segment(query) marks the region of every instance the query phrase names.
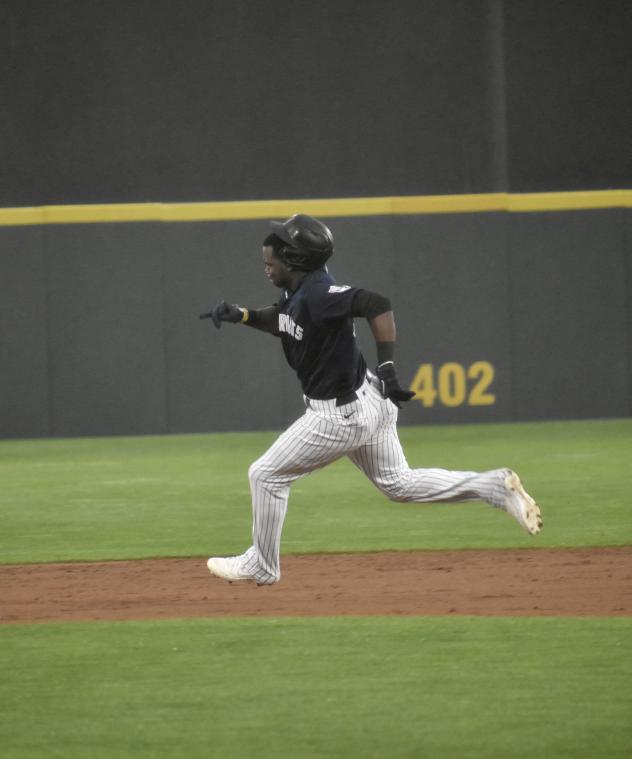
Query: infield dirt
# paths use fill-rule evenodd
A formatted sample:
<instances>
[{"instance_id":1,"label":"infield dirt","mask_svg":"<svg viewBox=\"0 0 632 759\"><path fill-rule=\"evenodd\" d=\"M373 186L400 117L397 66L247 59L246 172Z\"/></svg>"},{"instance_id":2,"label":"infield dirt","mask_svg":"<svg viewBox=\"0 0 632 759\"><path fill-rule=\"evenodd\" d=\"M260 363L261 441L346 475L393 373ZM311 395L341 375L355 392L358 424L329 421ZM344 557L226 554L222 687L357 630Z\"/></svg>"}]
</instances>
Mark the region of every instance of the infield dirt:
<instances>
[{"instance_id":1,"label":"infield dirt","mask_svg":"<svg viewBox=\"0 0 632 759\"><path fill-rule=\"evenodd\" d=\"M44 622L78 620L122 620L251 616L404 615L495 615L632 616L632 547L583 549L465 550L446 552L385 552L366 554L325 554L282 557L282 581L274 586L258 587L251 583L229 583L209 575L204 558L170 559L84 563L67 563L0 566L0 623Z\"/></svg>"}]
</instances>

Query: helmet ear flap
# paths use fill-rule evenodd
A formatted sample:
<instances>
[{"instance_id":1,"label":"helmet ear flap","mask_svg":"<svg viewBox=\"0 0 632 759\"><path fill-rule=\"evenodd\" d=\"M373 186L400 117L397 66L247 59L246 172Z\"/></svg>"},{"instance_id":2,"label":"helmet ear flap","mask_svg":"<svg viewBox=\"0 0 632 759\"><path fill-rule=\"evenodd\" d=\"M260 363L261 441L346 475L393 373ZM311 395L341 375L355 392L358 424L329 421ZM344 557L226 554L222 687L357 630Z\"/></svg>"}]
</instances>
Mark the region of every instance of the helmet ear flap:
<instances>
[{"instance_id":1,"label":"helmet ear flap","mask_svg":"<svg viewBox=\"0 0 632 759\"><path fill-rule=\"evenodd\" d=\"M309 252L294 248L286 247L281 250L279 254L282 260L288 269L296 271L314 271L323 267L325 263L329 258L331 254L321 254L314 252Z\"/></svg>"},{"instance_id":2,"label":"helmet ear flap","mask_svg":"<svg viewBox=\"0 0 632 759\"><path fill-rule=\"evenodd\" d=\"M311 271L311 267L307 268L307 257L304 253L297 249L289 246L285 246L279 250L279 256L287 268L292 271L300 270Z\"/></svg>"}]
</instances>

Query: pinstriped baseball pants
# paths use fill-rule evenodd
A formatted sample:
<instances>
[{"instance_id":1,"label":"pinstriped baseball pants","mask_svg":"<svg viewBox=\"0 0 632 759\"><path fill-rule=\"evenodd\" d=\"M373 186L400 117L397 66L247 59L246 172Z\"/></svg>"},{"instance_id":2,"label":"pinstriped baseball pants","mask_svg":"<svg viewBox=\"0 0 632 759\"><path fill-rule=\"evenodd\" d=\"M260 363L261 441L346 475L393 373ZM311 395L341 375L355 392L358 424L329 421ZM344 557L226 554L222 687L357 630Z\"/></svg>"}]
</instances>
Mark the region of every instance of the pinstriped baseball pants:
<instances>
[{"instance_id":1,"label":"pinstriped baseball pants","mask_svg":"<svg viewBox=\"0 0 632 759\"><path fill-rule=\"evenodd\" d=\"M496 506L503 503L505 470L494 470L482 473L436 469L411 469L406 460L397 433L397 409L391 401L383 399L373 378L368 378L357 392L358 400L337 408L334 401L310 400L305 414L289 427L261 457L250 466L249 473L253 510L253 544L244 555L244 569L262 583L274 582L280 578L280 541L292 482L347 455L390 500L405 502L458 502L480 499Z\"/></svg>"}]
</instances>

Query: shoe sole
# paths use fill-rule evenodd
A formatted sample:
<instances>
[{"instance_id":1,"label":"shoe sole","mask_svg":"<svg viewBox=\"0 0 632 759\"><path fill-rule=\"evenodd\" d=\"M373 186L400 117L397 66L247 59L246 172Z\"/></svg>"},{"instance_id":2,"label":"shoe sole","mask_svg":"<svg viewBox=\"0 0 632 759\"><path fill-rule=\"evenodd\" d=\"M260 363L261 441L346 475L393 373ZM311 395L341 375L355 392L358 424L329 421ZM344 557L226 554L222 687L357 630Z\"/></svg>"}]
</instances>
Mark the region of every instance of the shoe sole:
<instances>
[{"instance_id":1,"label":"shoe sole","mask_svg":"<svg viewBox=\"0 0 632 759\"><path fill-rule=\"evenodd\" d=\"M505 480L505 487L520 500L520 515L514 515L523 527L532 535L538 534L542 528L543 524L540 508L532 497L526 492L518 475L514 472L510 470Z\"/></svg>"}]
</instances>

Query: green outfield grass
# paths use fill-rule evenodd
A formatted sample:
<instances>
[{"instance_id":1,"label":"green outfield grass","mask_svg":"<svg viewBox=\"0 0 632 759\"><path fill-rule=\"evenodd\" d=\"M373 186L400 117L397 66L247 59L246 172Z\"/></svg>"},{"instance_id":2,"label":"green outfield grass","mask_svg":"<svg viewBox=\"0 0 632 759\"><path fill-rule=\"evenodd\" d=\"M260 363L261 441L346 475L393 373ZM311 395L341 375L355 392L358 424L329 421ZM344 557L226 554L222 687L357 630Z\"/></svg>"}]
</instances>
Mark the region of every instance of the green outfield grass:
<instances>
[{"instance_id":1,"label":"green outfield grass","mask_svg":"<svg viewBox=\"0 0 632 759\"><path fill-rule=\"evenodd\" d=\"M282 547L283 553L439 548L620 545L632 543L632 521L630 514L632 419L621 420L401 428L401 437L410 465L479 470L507 466L514 467L542 506L546 529L535 539L528 536L506 515L477 503L453 505L396 504L388 501L345 459L294 484ZM0 509L2 516L0 563L162 556L192 556L243 551L249 543L251 512L247 468L275 438L277 433L241 433L233 434L0 442Z\"/></svg>"},{"instance_id":2,"label":"green outfield grass","mask_svg":"<svg viewBox=\"0 0 632 759\"><path fill-rule=\"evenodd\" d=\"M0 626L0 751L3 759L84 758L311 757L514 758L628 757L632 740L632 619L346 617L326 619L221 619ZM247 467L275 438L275 433L0 442L0 562L209 555L243 550L250 540L250 506ZM632 419L587 422L404 428L400 434L411 465L481 470L506 465L517 469L542 506L546 531L533 540L507 516L482 504L424 505L389 503L345 460L294 485L283 545L284 552L485 547L632 545L629 499Z\"/></svg>"},{"instance_id":3,"label":"green outfield grass","mask_svg":"<svg viewBox=\"0 0 632 759\"><path fill-rule=\"evenodd\" d=\"M438 757L442 759L544 757L628 758L632 739L632 619L379 618L352 619L217 620L16 626L0 627L2 709L0 713L0 743L4 759L55 757L63 759L256 757L260 759L319 757Z\"/></svg>"}]
</instances>

